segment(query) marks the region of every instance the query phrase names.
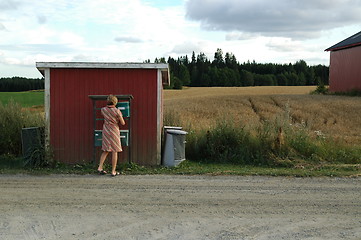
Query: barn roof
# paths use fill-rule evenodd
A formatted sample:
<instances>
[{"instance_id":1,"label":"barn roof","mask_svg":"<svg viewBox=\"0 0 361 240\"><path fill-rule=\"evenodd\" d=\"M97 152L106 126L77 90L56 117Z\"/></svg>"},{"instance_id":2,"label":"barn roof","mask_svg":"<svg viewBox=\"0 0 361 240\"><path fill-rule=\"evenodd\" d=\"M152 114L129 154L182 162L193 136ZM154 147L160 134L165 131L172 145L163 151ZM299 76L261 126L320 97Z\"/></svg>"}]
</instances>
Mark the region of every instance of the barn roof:
<instances>
[{"instance_id":1,"label":"barn roof","mask_svg":"<svg viewBox=\"0 0 361 240\"><path fill-rule=\"evenodd\" d=\"M325 51L335 51L347 48L349 48L361 45L361 31L352 36L334 45L326 49Z\"/></svg>"}]
</instances>

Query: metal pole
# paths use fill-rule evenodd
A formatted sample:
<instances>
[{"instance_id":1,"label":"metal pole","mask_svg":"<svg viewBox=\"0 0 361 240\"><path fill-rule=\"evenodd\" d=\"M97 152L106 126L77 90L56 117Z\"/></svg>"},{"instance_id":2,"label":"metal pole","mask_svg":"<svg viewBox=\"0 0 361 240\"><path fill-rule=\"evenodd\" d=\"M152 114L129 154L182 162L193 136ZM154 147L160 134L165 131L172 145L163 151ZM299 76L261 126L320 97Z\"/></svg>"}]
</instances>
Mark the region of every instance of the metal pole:
<instances>
[{"instance_id":1,"label":"metal pole","mask_svg":"<svg viewBox=\"0 0 361 240\"><path fill-rule=\"evenodd\" d=\"M95 142L95 138L96 122L96 101L94 100L92 100L93 104L93 162L95 165L96 149Z\"/></svg>"},{"instance_id":2,"label":"metal pole","mask_svg":"<svg viewBox=\"0 0 361 240\"><path fill-rule=\"evenodd\" d=\"M132 161L131 160L131 132L132 134L131 127L131 118L132 120L131 115L131 98L129 98L129 116L128 120L129 119L128 123L129 127L128 145L128 162L130 165Z\"/></svg>"}]
</instances>

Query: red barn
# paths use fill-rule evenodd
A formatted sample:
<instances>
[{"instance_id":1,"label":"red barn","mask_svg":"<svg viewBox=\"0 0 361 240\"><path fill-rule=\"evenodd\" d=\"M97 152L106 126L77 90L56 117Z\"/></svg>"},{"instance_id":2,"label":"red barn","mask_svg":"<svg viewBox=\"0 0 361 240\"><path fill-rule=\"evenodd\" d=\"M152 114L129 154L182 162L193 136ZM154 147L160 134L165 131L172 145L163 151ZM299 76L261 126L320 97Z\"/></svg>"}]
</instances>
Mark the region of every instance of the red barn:
<instances>
[{"instance_id":1,"label":"red barn","mask_svg":"<svg viewBox=\"0 0 361 240\"><path fill-rule=\"evenodd\" d=\"M329 87L330 91L335 92L346 92L352 90L361 90L361 32L360 32L340 42L325 50L326 51L330 51L330 59L329 82Z\"/></svg>"},{"instance_id":2,"label":"red barn","mask_svg":"<svg viewBox=\"0 0 361 240\"><path fill-rule=\"evenodd\" d=\"M164 84L169 84L169 73L167 64L136 63L109 63L61 62L39 62L35 65L45 78L45 102L46 138L54 153L56 160L66 163L74 163L89 162L93 160L94 140L94 129L93 100L88 96L101 95L131 95L131 113L125 128L131 127L130 147L123 147L125 152L121 154L120 161L124 161L127 156L126 152L130 150L133 162L143 165L159 165L161 161L161 132L163 121L163 97L162 92ZM105 105L106 101L97 101L96 107L100 108ZM102 120L95 124L97 129L102 129ZM97 113L95 118L101 118L100 113ZM99 161L97 155L95 161Z\"/></svg>"}]
</instances>

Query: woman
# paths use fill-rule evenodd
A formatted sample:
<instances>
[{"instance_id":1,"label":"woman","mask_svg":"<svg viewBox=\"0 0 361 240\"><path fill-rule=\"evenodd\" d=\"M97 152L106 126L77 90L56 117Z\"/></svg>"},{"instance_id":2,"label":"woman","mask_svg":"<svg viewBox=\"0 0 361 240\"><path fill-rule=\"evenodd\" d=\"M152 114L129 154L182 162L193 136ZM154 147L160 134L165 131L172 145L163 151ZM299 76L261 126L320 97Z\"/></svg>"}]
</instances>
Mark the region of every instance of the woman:
<instances>
[{"instance_id":1,"label":"woman","mask_svg":"<svg viewBox=\"0 0 361 240\"><path fill-rule=\"evenodd\" d=\"M99 174L106 174L107 172L103 170L103 165L110 151L112 155L112 167L111 176L116 176L120 174L120 173L116 171L117 162L118 156L118 152L122 152L122 148L120 140L120 132L118 124L125 125L125 122L123 118L122 114L119 109L117 109L115 105L117 104L118 100L114 95L109 95L107 99L107 106L102 108L101 109L101 113L104 117L104 121L102 135L102 152L98 169Z\"/></svg>"}]
</instances>

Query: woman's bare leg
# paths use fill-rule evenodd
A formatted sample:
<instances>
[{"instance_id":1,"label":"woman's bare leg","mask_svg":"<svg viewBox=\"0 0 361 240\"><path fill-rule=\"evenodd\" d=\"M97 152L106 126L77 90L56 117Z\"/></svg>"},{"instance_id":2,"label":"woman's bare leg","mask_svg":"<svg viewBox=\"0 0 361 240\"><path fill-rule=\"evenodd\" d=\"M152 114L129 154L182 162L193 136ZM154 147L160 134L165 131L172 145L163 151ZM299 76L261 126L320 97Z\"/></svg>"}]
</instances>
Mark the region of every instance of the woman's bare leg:
<instances>
[{"instance_id":1,"label":"woman's bare leg","mask_svg":"<svg viewBox=\"0 0 361 240\"><path fill-rule=\"evenodd\" d=\"M101 155L99 164L98 169L98 171L102 171L103 169L103 165L109 152L103 151Z\"/></svg>"},{"instance_id":2,"label":"woman's bare leg","mask_svg":"<svg viewBox=\"0 0 361 240\"><path fill-rule=\"evenodd\" d=\"M112 174L114 175L116 174L116 170L118 157L118 153L116 152L112 152Z\"/></svg>"}]
</instances>

